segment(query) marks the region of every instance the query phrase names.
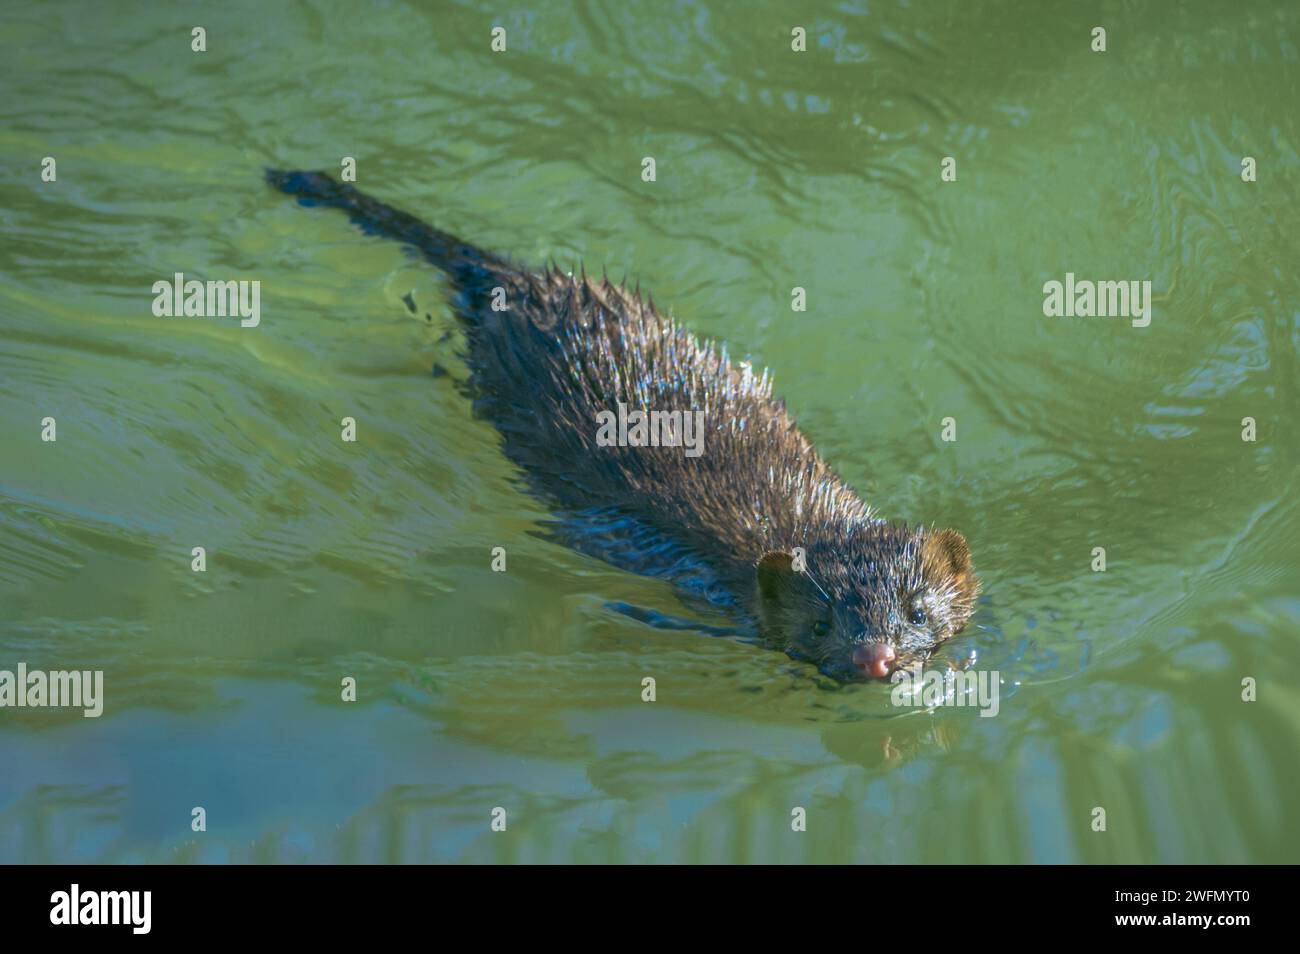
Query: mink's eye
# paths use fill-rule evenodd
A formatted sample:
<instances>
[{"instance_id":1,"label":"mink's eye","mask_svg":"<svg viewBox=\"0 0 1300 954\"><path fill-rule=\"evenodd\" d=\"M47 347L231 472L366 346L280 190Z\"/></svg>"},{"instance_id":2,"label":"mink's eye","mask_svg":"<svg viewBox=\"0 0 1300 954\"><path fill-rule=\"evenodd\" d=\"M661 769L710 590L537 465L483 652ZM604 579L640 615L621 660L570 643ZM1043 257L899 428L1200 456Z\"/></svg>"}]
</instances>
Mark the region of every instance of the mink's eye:
<instances>
[{"instance_id":1,"label":"mink's eye","mask_svg":"<svg viewBox=\"0 0 1300 954\"><path fill-rule=\"evenodd\" d=\"M927 617L924 610L921 606L917 605L912 608L909 618L912 625L920 626L925 625L927 621Z\"/></svg>"},{"instance_id":2,"label":"mink's eye","mask_svg":"<svg viewBox=\"0 0 1300 954\"><path fill-rule=\"evenodd\" d=\"M822 620L818 620L813 624L812 629L813 634L818 637L823 637L829 633L831 627L829 622Z\"/></svg>"}]
</instances>

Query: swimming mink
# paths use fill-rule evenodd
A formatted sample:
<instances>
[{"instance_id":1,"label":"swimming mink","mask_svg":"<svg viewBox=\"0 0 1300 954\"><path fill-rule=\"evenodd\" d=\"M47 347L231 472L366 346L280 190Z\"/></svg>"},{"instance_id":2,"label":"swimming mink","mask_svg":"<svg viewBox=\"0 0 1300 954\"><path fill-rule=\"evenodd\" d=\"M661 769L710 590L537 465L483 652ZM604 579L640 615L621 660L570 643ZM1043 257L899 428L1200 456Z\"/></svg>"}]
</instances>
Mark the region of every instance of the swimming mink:
<instances>
[{"instance_id":1,"label":"swimming mink","mask_svg":"<svg viewBox=\"0 0 1300 954\"><path fill-rule=\"evenodd\" d=\"M726 350L702 341L625 287L552 269L528 270L460 240L322 173L267 171L268 182L305 204L339 208L367 232L405 243L447 274L466 337L470 384L477 405L503 435L505 452L525 471L532 488L555 505L576 510L602 508L636 519L703 560L740 605L752 611L767 643L841 681L888 677L895 669L919 665L969 621L979 587L965 538L955 530L904 526L882 520L820 457L773 394L768 375L729 360ZM676 438L655 446L620 446L597 440L601 422L636 411L682 412ZM683 451L680 431L690 419L703 421L695 457Z\"/></svg>"}]
</instances>

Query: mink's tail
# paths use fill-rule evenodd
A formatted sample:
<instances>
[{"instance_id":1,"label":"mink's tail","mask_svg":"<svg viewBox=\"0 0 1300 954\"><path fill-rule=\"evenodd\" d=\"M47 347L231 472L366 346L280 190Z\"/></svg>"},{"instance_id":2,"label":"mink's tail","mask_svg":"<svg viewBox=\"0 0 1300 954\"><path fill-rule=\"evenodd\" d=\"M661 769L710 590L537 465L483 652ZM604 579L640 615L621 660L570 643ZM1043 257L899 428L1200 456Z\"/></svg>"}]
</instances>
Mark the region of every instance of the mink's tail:
<instances>
[{"instance_id":1,"label":"mink's tail","mask_svg":"<svg viewBox=\"0 0 1300 954\"><path fill-rule=\"evenodd\" d=\"M302 206L324 206L342 209L366 233L396 240L414 248L430 263L446 272L460 287L467 289L481 282L494 271L507 268L507 263L492 254L433 227L409 214L382 203L349 184L337 182L326 173L310 171L292 171L267 169L266 182L288 195L296 197Z\"/></svg>"}]
</instances>

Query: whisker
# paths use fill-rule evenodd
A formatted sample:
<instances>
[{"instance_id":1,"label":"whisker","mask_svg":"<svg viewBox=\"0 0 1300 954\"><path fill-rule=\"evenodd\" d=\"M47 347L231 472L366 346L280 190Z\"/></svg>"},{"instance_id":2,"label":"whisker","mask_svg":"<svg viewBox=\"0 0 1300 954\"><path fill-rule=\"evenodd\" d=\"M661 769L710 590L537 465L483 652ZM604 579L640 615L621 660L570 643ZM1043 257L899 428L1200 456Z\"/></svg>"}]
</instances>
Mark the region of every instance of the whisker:
<instances>
[{"instance_id":1,"label":"whisker","mask_svg":"<svg viewBox=\"0 0 1300 954\"><path fill-rule=\"evenodd\" d=\"M812 575L810 571L806 568L802 571L809 580L825 600L831 603L831 598L824 588L822 587Z\"/></svg>"}]
</instances>

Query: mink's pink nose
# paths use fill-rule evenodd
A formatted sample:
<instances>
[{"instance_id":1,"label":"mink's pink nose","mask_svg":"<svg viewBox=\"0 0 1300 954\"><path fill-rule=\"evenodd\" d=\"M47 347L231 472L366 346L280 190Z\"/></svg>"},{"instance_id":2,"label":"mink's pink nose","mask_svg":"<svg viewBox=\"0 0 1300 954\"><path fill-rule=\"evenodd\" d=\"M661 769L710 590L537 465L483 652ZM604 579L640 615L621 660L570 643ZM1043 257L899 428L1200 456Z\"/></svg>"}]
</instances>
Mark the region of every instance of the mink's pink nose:
<instances>
[{"instance_id":1,"label":"mink's pink nose","mask_svg":"<svg viewBox=\"0 0 1300 954\"><path fill-rule=\"evenodd\" d=\"M894 649L889 644L880 642L872 642L858 645L852 655L853 664L865 675L872 678L884 678L889 675L896 656Z\"/></svg>"}]
</instances>

